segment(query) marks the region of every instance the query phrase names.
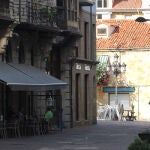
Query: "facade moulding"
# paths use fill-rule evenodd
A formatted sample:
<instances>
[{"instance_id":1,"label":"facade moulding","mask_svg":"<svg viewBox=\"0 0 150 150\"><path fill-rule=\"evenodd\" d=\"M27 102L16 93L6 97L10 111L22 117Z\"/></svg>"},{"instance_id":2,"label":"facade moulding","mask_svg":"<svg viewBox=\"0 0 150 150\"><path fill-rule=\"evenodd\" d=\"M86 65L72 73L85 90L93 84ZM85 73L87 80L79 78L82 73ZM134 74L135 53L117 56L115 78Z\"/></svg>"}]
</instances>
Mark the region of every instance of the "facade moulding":
<instances>
[{"instance_id":1,"label":"facade moulding","mask_svg":"<svg viewBox=\"0 0 150 150\"><path fill-rule=\"evenodd\" d=\"M74 57L70 57L69 60L69 62L73 63L71 64L77 63L81 63L86 64L95 65L99 63L98 61L94 60L83 59Z\"/></svg>"},{"instance_id":2,"label":"facade moulding","mask_svg":"<svg viewBox=\"0 0 150 150\"><path fill-rule=\"evenodd\" d=\"M107 8L105 9L101 8L97 8L97 12L136 12L149 11L148 7L147 9L136 8L138 9L132 8L128 9L124 8L120 9L116 9L112 8L112 9Z\"/></svg>"},{"instance_id":3,"label":"facade moulding","mask_svg":"<svg viewBox=\"0 0 150 150\"><path fill-rule=\"evenodd\" d=\"M138 50L139 52L139 50L144 51L149 51L149 48L147 47L142 47L140 48L121 48L117 49L116 47L116 49L110 48L101 49L97 48L97 52L103 52L108 51L112 52L121 51L134 51Z\"/></svg>"}]
</instances>

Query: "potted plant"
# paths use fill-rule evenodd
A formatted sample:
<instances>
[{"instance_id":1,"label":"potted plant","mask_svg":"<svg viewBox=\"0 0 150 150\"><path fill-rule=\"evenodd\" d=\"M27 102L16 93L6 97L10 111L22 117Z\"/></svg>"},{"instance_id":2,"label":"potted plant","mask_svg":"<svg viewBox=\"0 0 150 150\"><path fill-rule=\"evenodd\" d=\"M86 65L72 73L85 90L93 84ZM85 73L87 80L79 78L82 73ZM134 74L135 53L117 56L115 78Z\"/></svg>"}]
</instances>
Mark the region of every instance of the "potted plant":
<instances>
[{"instance_id":1,"label":"potted plant","mask_svg":"<svg viewBox=\"0 0 150 150\"><path fill-rule=\"evenodd\" d=\"M49 20L52 26L56 26L56 19L57 11L57 7L51 7L50 11L48 13Z\"/></svg>"},{"instance_id":2,"label":"potted plant","mask_svg":"<svg viewBox=\"0 0 150 150\"><path fill-rule=\"evenodd\" d=\"M150 131L149 130L145 130L147 131L144 131L138 134L138 136L139 136L141 140L146 141L149 143L150 143Z\"/></svg>"},{"instance_id":3,"label":"potted plant","mask_svg":"<svg viewBox=\"0 0 150 150\"><path fill-rule=\"evenodd\" d=\"M129 145L128 150L150 150L150 146L148 142L147 141L143 141L139 139L135 139L134 142L133 142Z\"/></svg>"}]
</instances>

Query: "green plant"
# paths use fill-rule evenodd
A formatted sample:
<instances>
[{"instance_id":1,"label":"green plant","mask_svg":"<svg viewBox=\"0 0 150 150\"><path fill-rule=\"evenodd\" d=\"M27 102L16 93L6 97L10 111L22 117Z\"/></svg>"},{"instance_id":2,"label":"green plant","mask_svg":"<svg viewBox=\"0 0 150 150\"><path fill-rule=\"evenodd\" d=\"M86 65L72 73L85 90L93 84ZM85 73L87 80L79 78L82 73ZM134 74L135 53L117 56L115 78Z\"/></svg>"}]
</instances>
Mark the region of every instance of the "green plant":
<instances>
[{"instance_id":1,"label":"green plant","mask_svg":"<svg viewBox=\"0 0 150 150\"><path fill-rule=\"evenodd\" d=\"M143 141L139 139L135 139L134 142L129 145L128 150L150 150L150 146L147 141Z\"/></svg>"},{"instance_id":2,"label":"green plant","mask_svg":"<svg viewBox=\"0 0 150 150\"><path fill-rule=\"evenodd\" d=\"M57 11L57 7L51 7L50 11L48 12L48 16L51 21L55 21L54 20L56 16Z\"/></svg>"},{"instance_id":3,"label":"green plant","mask_svg":"<svg viewBox=\"0 0 150 150\"><path fill-rule=\"evenodd\" d=\"M150 143L150 131L148 130L146 130L142 132L137 135L141 138L140 139L144 141L145 140Z\"/></svg>"}]
</instances>

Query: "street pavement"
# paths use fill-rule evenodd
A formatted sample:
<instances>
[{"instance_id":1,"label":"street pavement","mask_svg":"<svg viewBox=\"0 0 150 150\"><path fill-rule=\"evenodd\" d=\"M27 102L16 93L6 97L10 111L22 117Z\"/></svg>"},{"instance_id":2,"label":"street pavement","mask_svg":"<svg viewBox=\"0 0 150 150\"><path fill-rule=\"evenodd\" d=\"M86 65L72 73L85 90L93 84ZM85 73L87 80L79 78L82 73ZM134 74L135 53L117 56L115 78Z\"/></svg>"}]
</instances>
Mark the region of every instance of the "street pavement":
<instances>
[{"instance_id":1,"label":"street pavement","mask_svg":"<svg viewBox=\"0 0 150 150\"><path fill-rule=\"evenodd\" d=\"M150 128L150 122L134 121L116 121L98 120L96 125L94 125L83 127L79 127L67 129L63 129L62 133L59 131L42 136L24 137L18 138L0 139L0 150L127 150L130 143L134 141L134 139L138 138L138 133L142 131L146 130Z\"/></svg>"}]
</instances>

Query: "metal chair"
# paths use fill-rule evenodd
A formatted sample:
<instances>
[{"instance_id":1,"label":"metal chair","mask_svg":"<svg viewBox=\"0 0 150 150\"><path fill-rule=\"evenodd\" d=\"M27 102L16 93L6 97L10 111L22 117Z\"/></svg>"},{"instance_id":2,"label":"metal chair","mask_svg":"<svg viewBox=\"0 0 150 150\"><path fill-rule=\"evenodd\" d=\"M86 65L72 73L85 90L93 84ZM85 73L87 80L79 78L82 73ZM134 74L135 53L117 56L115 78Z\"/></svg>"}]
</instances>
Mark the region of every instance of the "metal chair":
<instances>
[{"instance_id":1,"label":"metal chair","mask_svg":"<svg viewBox=\"0 0 150 150\"><path fill-rule=\"evenodd\" d=\"M0 138L4 139L7 138L7 133L5 121L0 121Z\"/></svg>"},{"instance_id":2,"label":"metal chair","mask_svg":"<svg viewBox=\"0 0 150 150\"><path fill-rule=\"evenodd\" d=\"M6 123L7 135L9 137L20 137L20 133L19 122L18 120L12 120Z\"/></svg>"},{"instance_id":3,"label":"metal chair","mask_svg":"<svg viewBox=\"0 0 150 150\"><path fill-rule=\"evenodd\" d=\"M37 121L35 120L26 120L25 126L26 130L26 135L29 136L34 136L38 134Z\"/></svg>"},{"instance_id":4,"label":"metal chair","mask_svg":"<svg viewBox=\"0 0 150 150\"><path fill-rule=\"evenodd\" d=\"M39 122L39 131L40 135L44 135L48 133L48 122L47 122L43 119L42 118Z\"/></svg>"}]
</instances>

